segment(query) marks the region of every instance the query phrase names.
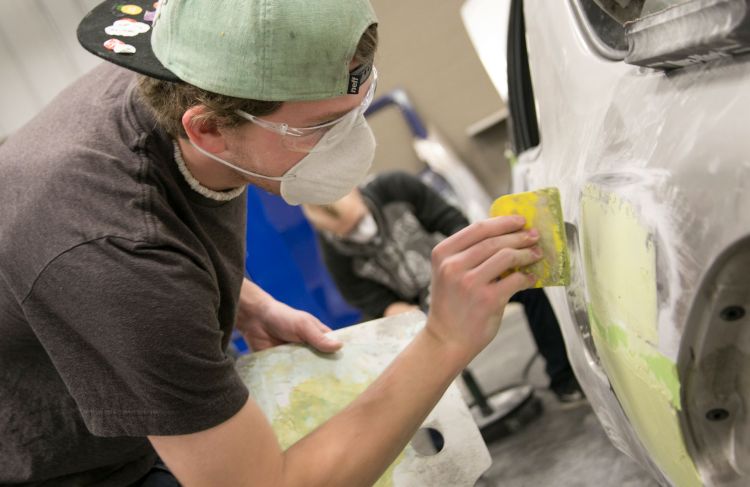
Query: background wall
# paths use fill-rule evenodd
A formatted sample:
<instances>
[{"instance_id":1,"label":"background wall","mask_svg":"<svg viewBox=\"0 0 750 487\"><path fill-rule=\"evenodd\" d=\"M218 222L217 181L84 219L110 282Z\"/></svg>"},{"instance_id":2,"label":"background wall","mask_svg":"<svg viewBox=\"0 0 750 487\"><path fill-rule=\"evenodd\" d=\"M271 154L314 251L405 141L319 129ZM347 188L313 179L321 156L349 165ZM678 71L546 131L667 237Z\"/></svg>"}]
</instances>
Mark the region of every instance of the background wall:
<instances>
[{"instance_id":1,"label":"background wall","mask_svg":"<svg viewBox=\"0 0 750 487\"><path fill-rule=\"evenodd\" d=\"M0 108L0 138L13 132L30 119L61 90L76 78L96 65L100 61L79 46L76 37L76 28L80 20L100 0L0 0Z\"/></svg>"},{"instance_id":2,"label":"background wall","mask_svg":"<svg viewBox=\"0 0 750 487\"><path fill-rule=\"evenodd\" d=\"M509 171L503 154L506 143L505 124L496 125L475 138L465 134L469 126L504 109L503 103L490 82L471 45L460 16L461 0L372 0L379 17L381 44L378 61L380 77L379 95L397 87L404 87L425 123L435 126L450 145L475 173L492 197L507 190ZM101 61L78 46L75 34L77 23L100 0L0 0L0 135L0 139L16 130L33 116L63 88ZM400 168L416 173L422 166L411 148L411 136L397 109L393 108L374 115L371 120L379 142L374 171Z\"/></svg>"},{"instance_id":3,"label":"background wall","mask_svg":"<svg viewBox=\"0 0 750 487\"><path fill-rule=\"evenodd\" d=\"M508 165L503 154L507 143L505 122L494 126L477 137L469 137L466 133L468 127L481 120L506 110L503 102L487 76L471 44L461 19L460 10L463 0L371 0L379 18L380 47L377 62L379 73L378 95L397 87L404 88L424 121L437 127L446 140L476 175L493 197L507 191L510 178ZM412 150L410 132L397 109L391 108L372 117L371 123L378 139L378 146L374 170L401 168L414 172L423 167ZM503 35L504 29L498 25L498 34Z\"/></svg>"}]
</instances>

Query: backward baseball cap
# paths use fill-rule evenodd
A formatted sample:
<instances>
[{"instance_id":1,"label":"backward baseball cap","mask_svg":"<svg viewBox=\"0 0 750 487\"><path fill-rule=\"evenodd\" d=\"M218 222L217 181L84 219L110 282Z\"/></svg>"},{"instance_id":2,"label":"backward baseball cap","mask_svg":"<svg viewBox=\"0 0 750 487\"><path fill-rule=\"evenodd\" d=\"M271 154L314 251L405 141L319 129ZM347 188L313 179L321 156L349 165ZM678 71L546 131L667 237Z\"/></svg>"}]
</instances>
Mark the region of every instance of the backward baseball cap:
<instances>
[{"instance_id":1,"label":"backward baseball cap","mask_svg":"<svg viewBox=\"0 0 750 487\"><path fill-rule=\"evenodd\" d=\"M115 56L103 49L91 50L91 42L86 42L90 31L103 32L103 27L83 29L86 17L79 27L79 40L87 49L108 60L148 75L148 64L159 64L162 72L166 70L180 80L211 92L234 97L266 101L296 101L332 98L350 92L350 65L361 37L369 26L378 23L370 0L161 0L149 35L152 54L145 49L131 56ZM138 61L139 54L156 58ZM94 44L101 47L101 41L97 39Z\"/></svg>"}]
</instances>

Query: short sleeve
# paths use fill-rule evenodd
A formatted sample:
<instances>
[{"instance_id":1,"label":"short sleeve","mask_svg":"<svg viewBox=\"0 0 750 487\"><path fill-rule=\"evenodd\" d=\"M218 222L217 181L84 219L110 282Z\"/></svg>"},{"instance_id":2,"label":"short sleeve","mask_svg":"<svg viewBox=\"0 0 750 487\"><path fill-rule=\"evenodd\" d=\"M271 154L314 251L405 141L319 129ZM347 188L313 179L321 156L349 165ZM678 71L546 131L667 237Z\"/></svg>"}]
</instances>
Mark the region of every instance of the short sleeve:
<instances>
[{"instance_id":1,"label":"short sleeve","mask_svg":"<svg viewBox=\"0 0 750 487\"><path fill-rule=\"evenodd\" d=\"M75 247L59 256L42 271L23 303L27 319L76 403L88 429L96 436L135 436L187 434L210 428L232 417L246 402L248 393L222 346L224 333L218 319L219 288L210 270L175 248L117 238L104 238Z\"/></svg>"}]
</instances>

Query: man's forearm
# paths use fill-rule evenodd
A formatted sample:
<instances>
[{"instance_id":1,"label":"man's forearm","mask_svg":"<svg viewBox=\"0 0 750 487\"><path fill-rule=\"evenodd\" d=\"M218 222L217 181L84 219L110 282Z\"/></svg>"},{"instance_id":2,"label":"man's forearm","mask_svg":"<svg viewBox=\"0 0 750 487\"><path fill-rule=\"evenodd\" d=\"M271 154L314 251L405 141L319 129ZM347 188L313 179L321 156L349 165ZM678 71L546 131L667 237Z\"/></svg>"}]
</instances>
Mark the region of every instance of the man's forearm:
<instances>
[{"instance_id":1,"label":"man's forearm","mask_svg":"<svg viewBox=\"0 0 750 487\"><path fill-rule=\"evenodd\" d=\"M239 299L236 324L238 331L245 333L245 329L251 321L265 315L269 305L275 301L273 297L257 285L248 279L244 277Z\"/></svg>"},{"instance_id":2,"label":"man's forearm","mask_svg":"<svg viewBox=\"0 0 750 487\"><path fill-rule=\"evenodd\" d=\"M457 348L445 343L424 329L418 335L375 382L343 411L286 451L284 455L284 486L348 486L371 485L404 448L453 380L471 359Z\"/></svg>"},{"instance_id":3,"label":"man's forearm","mask_svg":"<svg viewBox=\"0 0 750 487\"><path fill-rule=\"evenodd\" d=\"M241 288L239 303L239 313L256 313L272 299L273 299L268 293L247 278L243 278L243 282Z\"/></svg>"}]
</instances>

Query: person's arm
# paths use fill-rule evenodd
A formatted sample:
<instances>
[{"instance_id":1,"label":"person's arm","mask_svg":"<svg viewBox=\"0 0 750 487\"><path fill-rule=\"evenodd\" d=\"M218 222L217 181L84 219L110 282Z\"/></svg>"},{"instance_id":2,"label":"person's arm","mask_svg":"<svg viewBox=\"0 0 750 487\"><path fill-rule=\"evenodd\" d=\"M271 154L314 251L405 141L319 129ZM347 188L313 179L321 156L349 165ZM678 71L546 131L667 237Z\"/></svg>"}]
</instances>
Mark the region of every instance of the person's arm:
<instances>
[{"instance_id":1,"label":"person's arm","mask_svg":"<svg viewBox=\"0 0 750 487\"><path fill-rule=\"evenodd\" d=\"M433 252L433 303L425 327L374 383L345 409L282 453L270 425L252 399L233 418L213 428L189 435L148 437L156 450L184 486L327 486L363 486L372 484L403 449L454 378L492 339L497 332L504 307L513 294L532 285L534 278L517 272L499 280L507 270L529 264L540 259L540 251L531 247L538 240L521 230L524 223L521 217L501 217L475 224L440 243Z\"/></svg>"},{"instance_id":2,"label":"person's arm","mask_svg":"<svg viewBox=\"0 0 750 487\"><path fill-rule=\"evenodd\" d=\"M257 285L245 278L242 285L236 323L236 327L246 340L251 350L258 351L285 343L306 343L323 352L333 352L341 348L341 342L325 334L332 330L309 313L292 308L287 305L276 300Z\"/></svg>"},{"instance_id":3,"label":"person's arm","mask_svg":"<svg viewBox=\"0 0 750 487\"><path fill-rule=\"evenodd\" d=\"M387 317L416 310L420 310L420 307L416 305L401 301L397 301L390 304L384 311L383 316Z\"/></svg>"},{"instance_id":4,"label":"person's arm","mask_svg":"<svg viewBox=\"0 0 750 487\"><path fill-rule=\"evenodd\" d=\"M366 316L372 318L384 316L387 309L390 305L403 300L393 290L375 281L358 276L354 271L352 257L340 253L324 238L320 236L319 241L324 262L337 288L343 297L349 304L358 309Z\"/></svg>"},{"instance_id":5,"label":"person's arm","mask_svg":"<svg viewBox=\"0 0 750 487\"><path fill-rule=\"evenodd\" d=\"M367 195L371 195L383 205L396 201L409 203L412 207L415 215L423 227L429 232L438 232L444 235L449 236L466 227L469 223L464 214L457 208L449 204L438 192L415 176L398 170L397 172L386 173L376 178L368 185L364 191Z\"/></svg>"}]
</instances>

